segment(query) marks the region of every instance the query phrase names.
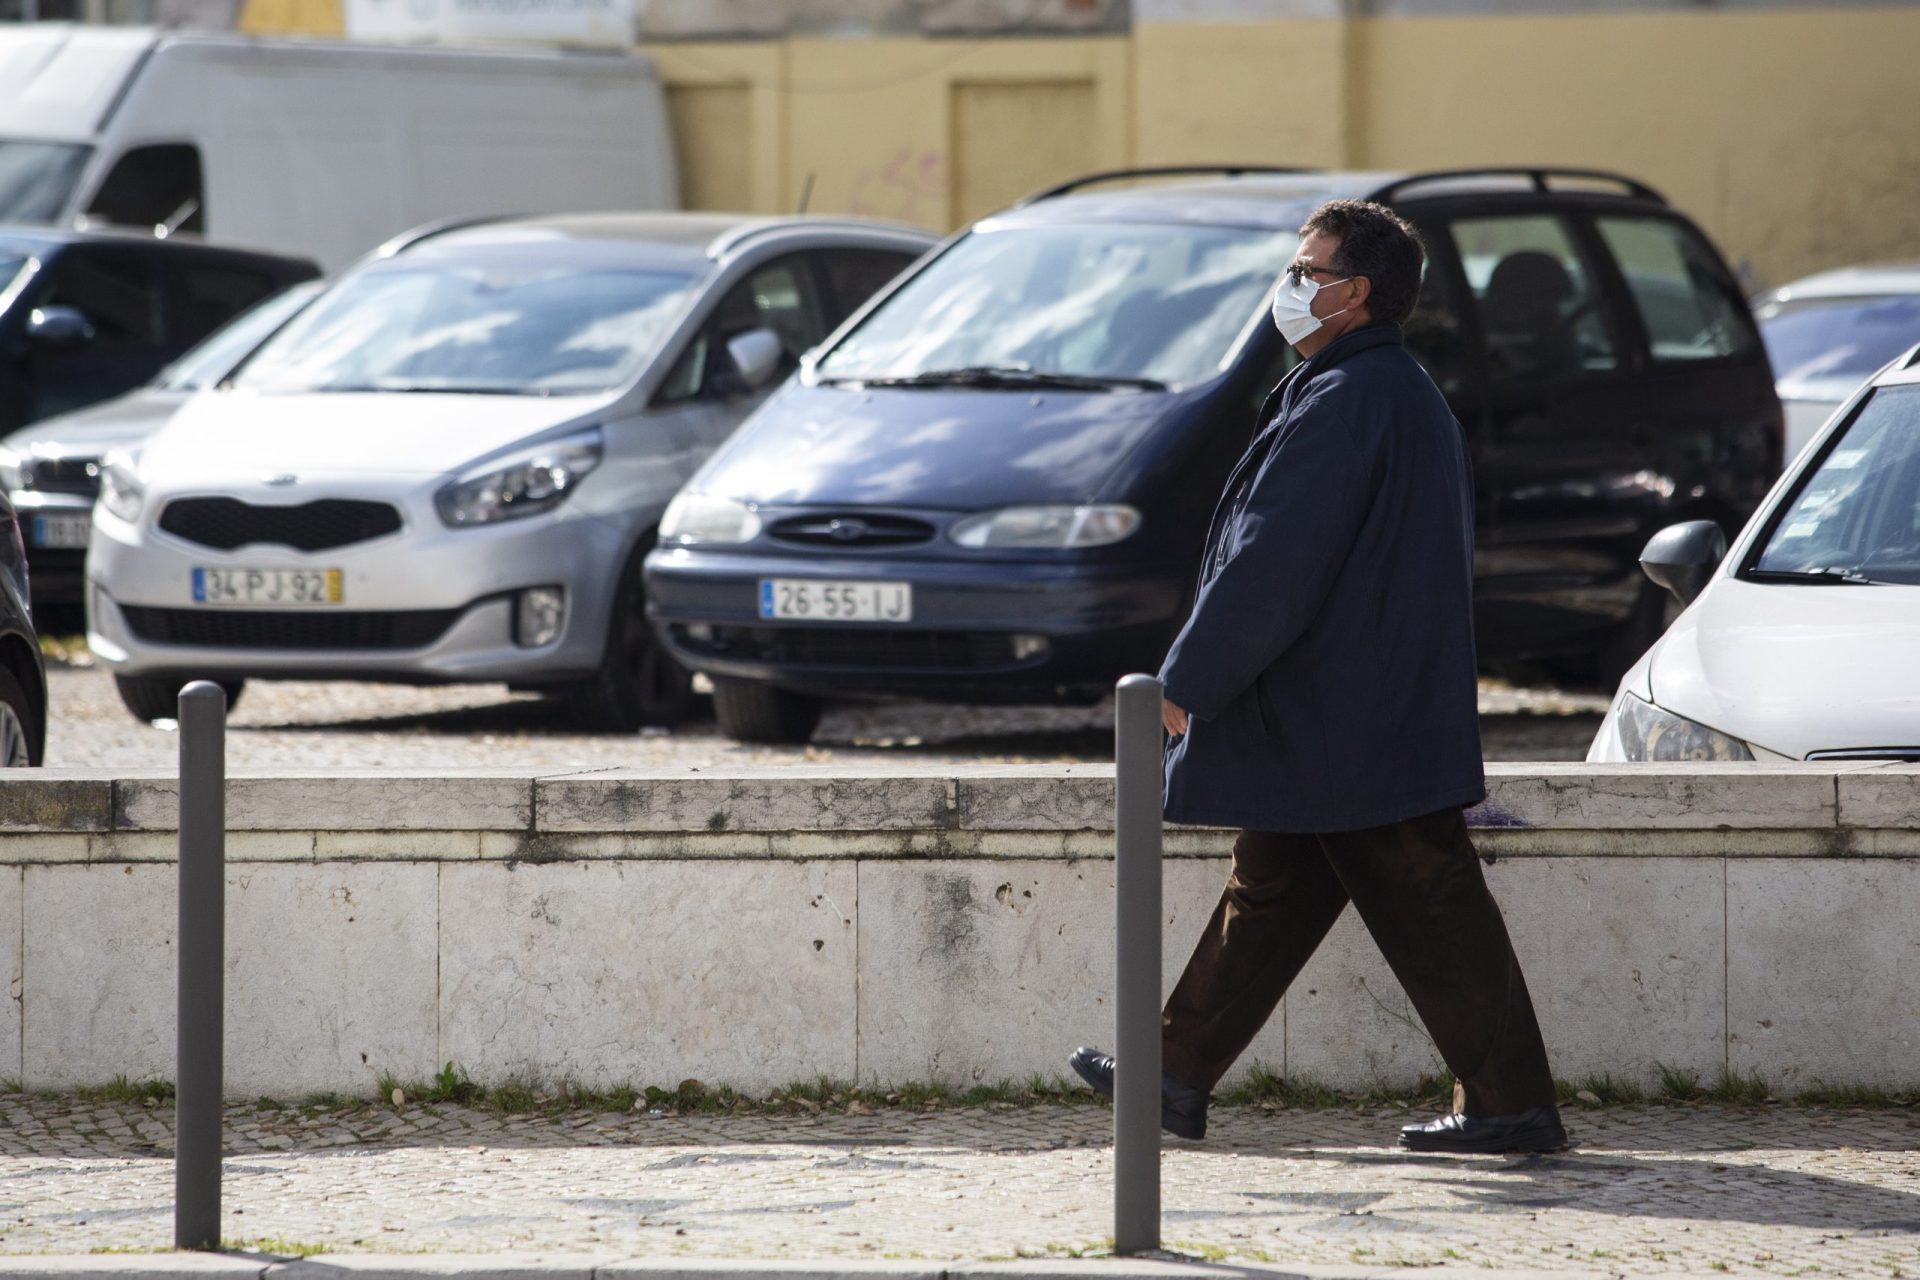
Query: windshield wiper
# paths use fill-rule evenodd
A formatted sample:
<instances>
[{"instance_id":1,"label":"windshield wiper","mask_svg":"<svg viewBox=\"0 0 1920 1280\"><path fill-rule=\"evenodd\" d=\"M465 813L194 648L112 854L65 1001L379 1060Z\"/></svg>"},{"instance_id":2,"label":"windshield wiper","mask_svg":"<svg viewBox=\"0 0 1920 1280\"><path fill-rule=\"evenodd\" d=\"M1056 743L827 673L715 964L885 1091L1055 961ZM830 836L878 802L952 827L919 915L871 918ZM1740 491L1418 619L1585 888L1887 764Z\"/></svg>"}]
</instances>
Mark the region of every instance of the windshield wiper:
<instances>
[{"instance_id":1,"label":"windshield wiper","mask_svg":"<svg viewBox=\"0 0 1920 1280\"><path fill-rule=\"evenodd\" d=\"M896 377L825 379L829 381L850 381L873 387L975 387L1104 391L1122 387L1153 391L1166 390L1166 384L1153 379L1117 376L1081 375L1033 370L1023 366L970 366L925 371L918 374Z\"/></svg>"},{"instance_id":2,"label":"windshield wiper","mask_svg":"<svg viewBox=\"0 0 1920 1280\"><path fill-rule=\"evenodd\" d=\"M1856 570L1836 566L1809 570L1751 569L1744 576L1752 580L1790 582L1812 585L1846 586L1865 585L1879 585L1878 581L1862 574Z\"/></svg>"}]
</instances>

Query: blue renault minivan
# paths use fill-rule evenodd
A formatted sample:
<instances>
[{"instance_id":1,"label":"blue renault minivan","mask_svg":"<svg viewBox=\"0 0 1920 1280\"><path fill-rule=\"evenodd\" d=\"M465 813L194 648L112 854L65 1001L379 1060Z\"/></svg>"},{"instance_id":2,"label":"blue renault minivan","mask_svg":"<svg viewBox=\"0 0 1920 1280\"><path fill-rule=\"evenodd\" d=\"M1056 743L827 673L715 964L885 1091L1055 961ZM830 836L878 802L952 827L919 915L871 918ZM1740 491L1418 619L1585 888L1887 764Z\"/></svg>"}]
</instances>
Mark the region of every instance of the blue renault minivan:
<instances>
[{"instance_id":1,"label":"blue renault minivan","mask_svg":"<svg viewBox=\"0 0 1920 1280\"><path fill-rule=\"evenodd\" d=\"M1782 418L1765 355L1740 287L1704 235L1653 191L1624 177L1586 172L1502 170L1405 175L1219 169L1130 171L1067 182L966 228L851 317L697 474L667 510L645 574L649 613L676 658L712 679L721 729L744 740L804 741L826 697L899 696L1000 703L1097 699L1125 672L1155 669L1189 608L1206 523L1227 472L1250 438L1259 404L1295 359L1267 318L1270 293L1313 206L1342 195L1386 202L1422 228L1431 262L1406 340L1446 394L1469 437L1477 484L1476 613L1482 657L1539 656L1603 677L1624 669L1660 631L1665 600L1641 576L1636 558L1650 533L1685 518L1744 522L1781 468Z\"/></svg>"}]
</instances>

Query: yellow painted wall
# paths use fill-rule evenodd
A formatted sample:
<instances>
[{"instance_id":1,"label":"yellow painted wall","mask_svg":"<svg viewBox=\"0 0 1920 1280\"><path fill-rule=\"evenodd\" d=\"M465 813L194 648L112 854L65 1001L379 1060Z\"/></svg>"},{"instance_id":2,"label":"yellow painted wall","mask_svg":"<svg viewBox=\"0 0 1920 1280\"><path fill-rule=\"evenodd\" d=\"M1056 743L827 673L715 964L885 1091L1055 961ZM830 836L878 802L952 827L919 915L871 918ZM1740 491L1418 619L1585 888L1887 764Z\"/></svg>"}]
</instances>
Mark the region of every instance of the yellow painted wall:
<instances>
[{"instance_id":1,"label":"yellow painted wall","mask_svg":"<svg viewBox=\"0 0 1920 1280\"><path fill-rule=\"evenodd\" d=\"M1768 283L1850 260L1920 256L1920 80L1909 67L1920 40L1920 7L1814 5L1738 12L1288 19L1226 24L1148 23L1127 36L1011 39L829 38L647 44L667 83L690 207L790 211L807 191L810 210L895 217L945 230L1057 178L1103 167L1226 161L1377 168L1533 163L1618 168L1661 188L1705 225L1727 253ZM247 30L339 31L339 0L246 0Z\"/></svg>"}]
</instances>

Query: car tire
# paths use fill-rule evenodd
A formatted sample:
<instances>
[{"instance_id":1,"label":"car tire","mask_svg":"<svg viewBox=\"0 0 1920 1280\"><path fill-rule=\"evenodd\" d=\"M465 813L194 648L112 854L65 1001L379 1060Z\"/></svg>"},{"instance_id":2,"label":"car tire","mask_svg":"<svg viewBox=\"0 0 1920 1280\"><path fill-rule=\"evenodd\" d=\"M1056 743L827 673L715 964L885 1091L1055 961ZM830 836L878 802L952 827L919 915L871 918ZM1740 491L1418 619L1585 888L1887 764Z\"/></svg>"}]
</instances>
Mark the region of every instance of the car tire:
<instances>
[{"instance_id":1,"label":"car tire","mask_svg":"<svg viewBox=\"0 0 1920 1280\"><path fill-rule=\"evenodd\" d=\"M594 677L568 689L566 696L569 720L581 731L628 735L648 726L671 727L689 718L698 703L690 672L671 656L647 621L641 583L641 554L634 555L616 597L601 665Z\"/></svg>"},{"instance_id":2,"label":"car tire","mask_svg":"<svg viewBox=\"0 0 1920 1280\"><path fill-rule=\"evenodd\" d=\"M136 719L147 722L178 717L178 695L191 680L183 679L115 676L115 686L123 704ZM228 713L236 706L244 687L244 680L216 681L225 693Z\"/></svg>"},{"instance_id":3,"label":"car tire","mask_svg":"<svg viewBox=\"0 0 1920 1280\"><path fill-rule=\"evenodd\" d=\"M0 666L0 768L33 767L41 764L37 745L45 740L35 721L36 714L32 701L11 671Z\"/></svg>"},{"instance_id":4,"label":"car tire","mask_svg":"<svg viewBox=\"0 0 1920 1280\"><path fill-rule=\"evenodd\" d=\"M823 703L818 699L759 682L714 676L713 680L715 716L724 735L739 741L776 744L800 744L809 740L821 717Z\"/></svg>"}]
</instances>

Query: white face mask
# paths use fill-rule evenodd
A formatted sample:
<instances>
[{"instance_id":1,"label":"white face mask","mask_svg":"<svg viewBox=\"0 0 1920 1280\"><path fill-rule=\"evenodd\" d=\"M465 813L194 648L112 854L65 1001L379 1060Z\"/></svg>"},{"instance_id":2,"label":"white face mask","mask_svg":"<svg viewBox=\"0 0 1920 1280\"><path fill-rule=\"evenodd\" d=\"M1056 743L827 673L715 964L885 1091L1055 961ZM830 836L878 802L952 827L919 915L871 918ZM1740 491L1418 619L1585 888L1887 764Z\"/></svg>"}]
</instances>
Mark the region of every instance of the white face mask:
<instances>
[{"instance_id":1,"label":"white face mask","mask_svg":"<svg viewBox=\"0 0 1920 1280\"><path fill-rule=\"evenodd\" d=\"M1272 304L1272 317L1277 328L1289 345L1296 346L1319 329L1325 321L1312 313L1311 305L1321 286L1312 277L1304 276L1296 282L1284 273L1275 289ZM1351 306L1330 314L1326 320L1355 308ZM1352 277L1347 277L1329 283L1343 283Z\"/></svg>"}]
</instances>

